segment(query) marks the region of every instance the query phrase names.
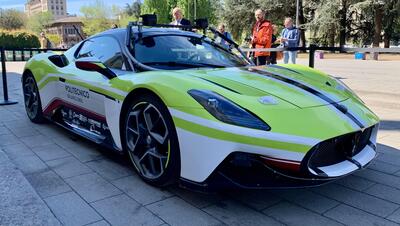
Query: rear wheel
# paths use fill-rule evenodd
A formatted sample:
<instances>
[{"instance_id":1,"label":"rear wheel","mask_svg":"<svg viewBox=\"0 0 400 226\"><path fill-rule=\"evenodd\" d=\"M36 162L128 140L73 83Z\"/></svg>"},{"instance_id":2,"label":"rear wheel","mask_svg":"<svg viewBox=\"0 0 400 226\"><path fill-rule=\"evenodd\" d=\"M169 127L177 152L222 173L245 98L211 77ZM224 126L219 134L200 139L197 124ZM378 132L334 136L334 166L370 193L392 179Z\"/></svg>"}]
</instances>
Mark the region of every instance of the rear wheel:
<instances>
[{"instance_id":1,"label":"rear wheel","mask_svg":"<svg viewBox=\"0 0 400 226\"><path fill-rule=\"evenodd\" d=\"M23 80L23 85L24 103L27 115L30 120L35 123L40 123L44 122L44 120L39 92L36 82L32 74L28 73L24 75Z\"/></svg>"},{"instance_id":2,"label":"rear wheel","mask_svg":"<svg viewBox=\"0 0 400 226\"><path fill-rule=\"evenodd\" d=\"M123 138L124 147L127 151L130 159L139 174L143 180L153 185L161 187L174 183L179 178L180 167L179 146L175 128L168 110L164 104L159 99L152 95L144 95L136 99L131 102L125 115L125 121L123 131L124 140Z\"/></svg>"}]
</instances>

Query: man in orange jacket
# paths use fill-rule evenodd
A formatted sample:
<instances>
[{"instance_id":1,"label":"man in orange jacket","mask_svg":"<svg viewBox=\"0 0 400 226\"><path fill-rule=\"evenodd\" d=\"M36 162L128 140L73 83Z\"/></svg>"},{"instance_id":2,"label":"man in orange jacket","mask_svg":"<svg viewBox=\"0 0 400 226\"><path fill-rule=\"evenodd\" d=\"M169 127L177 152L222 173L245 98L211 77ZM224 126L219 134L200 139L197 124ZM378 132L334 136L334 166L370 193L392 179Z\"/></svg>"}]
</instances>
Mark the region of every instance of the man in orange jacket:
<instances>
[{"instance_id":1,"label":"man in orange jacket","mask_svg":"<svg viewBox=\"0 0 400 226\"><path fill-rule=\"evenodd\" d=\"M271 22L265 20L265 12L261 9L257 9L255 12L256 23L253 27L252 38L251 42L253 48L271 48L272 39L272 35L273 31ZM270 61L270 52L261 52L257 51L253 54L256 60L256 65L264 65L268 63L269 65Z\"/></svg>"}]
</instances>

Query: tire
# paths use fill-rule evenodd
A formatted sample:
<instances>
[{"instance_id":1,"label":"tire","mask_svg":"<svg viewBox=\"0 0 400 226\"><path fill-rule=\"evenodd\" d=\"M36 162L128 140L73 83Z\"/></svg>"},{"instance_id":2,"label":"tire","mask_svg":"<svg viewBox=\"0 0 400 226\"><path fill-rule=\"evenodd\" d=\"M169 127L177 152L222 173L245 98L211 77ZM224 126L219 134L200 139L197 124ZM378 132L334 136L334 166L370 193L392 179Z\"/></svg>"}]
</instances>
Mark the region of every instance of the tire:
<instances>
[{"instance_id":1,"label":"tire","mask_svg":"<svg viewBox=\"0 0 400 226\"><path fill-rule=\"evenodd\" d=\"M122 141L123 147L126 151L139 176L146 182L154 186L163 187L177 182L180 174L180 154L178 140L175 128L170 114L167 108L157 96L149 94L145 94L132 100L126 108L123 120L122 133Z\"/></svg>"},{"instance_id":2,"label":"tire","mask_svg":"<svg viewBox=\"0 0 400 226\"><path fill-rule=\"evenodd\" d=\"M28 118L33 122L36 123L43 123L45 120L43 116L42 108L39 91L35 80L32 74L30 73L25 73L23 77L22 85L24 97L24 104Z\"/></svg>"}]
</instances>

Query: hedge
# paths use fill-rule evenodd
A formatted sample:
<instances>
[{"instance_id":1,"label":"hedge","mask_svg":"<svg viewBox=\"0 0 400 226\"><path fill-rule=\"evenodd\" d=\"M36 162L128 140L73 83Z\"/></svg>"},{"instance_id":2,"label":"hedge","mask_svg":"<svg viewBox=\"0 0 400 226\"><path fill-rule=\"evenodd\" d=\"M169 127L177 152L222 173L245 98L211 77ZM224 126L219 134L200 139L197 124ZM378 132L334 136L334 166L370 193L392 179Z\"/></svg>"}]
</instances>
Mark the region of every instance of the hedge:
<instances>
[{"instance_id":1,"label":"hedge","mask_svg":"<svg viewBox=\"0 0 400 226\"><path fill-rule=\"evenodd\" d=\"M38 37L32 33L25 31L21 30L13 31L0 30L0 46L2 46L6 48L39 48L40 46L40 42Z\"/></svg>"}]
</instances>

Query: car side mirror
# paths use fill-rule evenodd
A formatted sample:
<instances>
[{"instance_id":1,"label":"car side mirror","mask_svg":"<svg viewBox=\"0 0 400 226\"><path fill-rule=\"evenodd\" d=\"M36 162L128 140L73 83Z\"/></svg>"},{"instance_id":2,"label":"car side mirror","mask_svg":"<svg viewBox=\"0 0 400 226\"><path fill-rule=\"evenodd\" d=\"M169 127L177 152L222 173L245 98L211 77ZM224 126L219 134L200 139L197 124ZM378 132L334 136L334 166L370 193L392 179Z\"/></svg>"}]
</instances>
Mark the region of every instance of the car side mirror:
<instances>
[{"instance_id":1,"label":"car side mirror","mask_svg":"<svg viewBox=\"0 0 400 226\"><path fill-rule=\"evenodd\" d=\"M94 71L98 72L102 74L109 79L111 79L117 77L117 75L103 64L101 61L93 57L84 57L86 58L81 58L76 60L75 62L75 66L79 69L87 71Z\"/></svg>"}]
</instances>

